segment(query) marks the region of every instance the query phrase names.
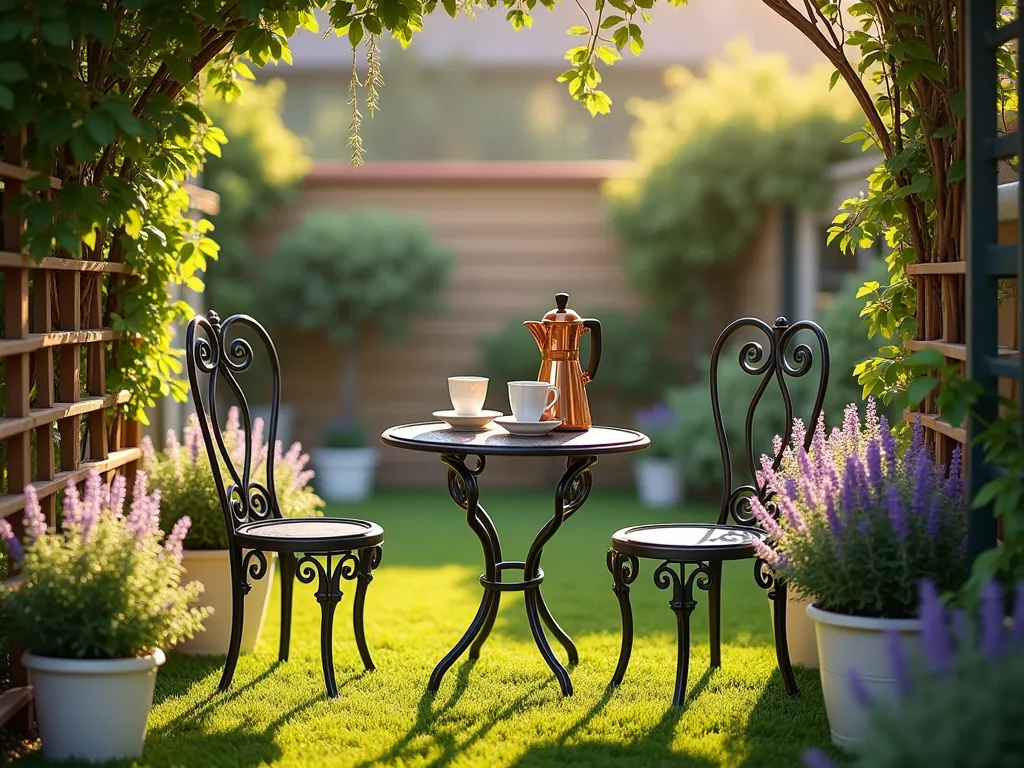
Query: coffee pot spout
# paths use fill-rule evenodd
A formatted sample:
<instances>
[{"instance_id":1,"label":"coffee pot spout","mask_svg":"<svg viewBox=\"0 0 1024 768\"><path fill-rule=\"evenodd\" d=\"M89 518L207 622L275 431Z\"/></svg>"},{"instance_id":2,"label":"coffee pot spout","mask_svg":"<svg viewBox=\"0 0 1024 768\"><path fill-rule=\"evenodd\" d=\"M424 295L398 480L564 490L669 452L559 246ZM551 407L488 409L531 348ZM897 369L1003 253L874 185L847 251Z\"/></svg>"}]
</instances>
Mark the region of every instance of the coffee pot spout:
<instances>
[{"instance_id":1,"label":"coffee pot spout","mask_svg":"<svg viewBox=\"0 0 1024 768\"><path fill-rule=\"evenodd\" d=\"M532 334L540 350L543 352L547 346L549 334L549 329L540 321L525 321L523 324Z\"/></svg>"}]
</instances>

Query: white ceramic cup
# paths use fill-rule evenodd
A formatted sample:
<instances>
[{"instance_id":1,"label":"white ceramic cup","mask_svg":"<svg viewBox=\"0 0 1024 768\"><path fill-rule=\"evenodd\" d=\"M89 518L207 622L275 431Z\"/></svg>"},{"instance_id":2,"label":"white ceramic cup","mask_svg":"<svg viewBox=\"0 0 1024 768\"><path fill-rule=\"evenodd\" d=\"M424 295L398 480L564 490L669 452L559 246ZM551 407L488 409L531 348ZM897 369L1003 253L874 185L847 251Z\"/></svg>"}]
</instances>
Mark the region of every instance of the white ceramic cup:
<instances>
[{"instance_id":1,"label":"white ceramic cup","mask_svg":"<svg viewBox=\"0 0 1024 768\"><path fill-rule=\"evenodd\" d=\"M474 416L480 413L485 402L488 383L488 377L463 376L448 377L449 392L453 408L458 416Z\"/></svg>"},{"instance_id":2,"label":"white ceramic cup","mask_svg":"<svg viewBox=\"0 0 1024 768\"><path fill-rule=\"evenodd\" d=\"M543 414L553 406L558 401L559 395L558 388L545 382L539 381L517 381L508 383L509 399L511 408L514 418L521 422L539 422ZM554 397L549 399L551 393Z\"/></svg>"}]
</instances>

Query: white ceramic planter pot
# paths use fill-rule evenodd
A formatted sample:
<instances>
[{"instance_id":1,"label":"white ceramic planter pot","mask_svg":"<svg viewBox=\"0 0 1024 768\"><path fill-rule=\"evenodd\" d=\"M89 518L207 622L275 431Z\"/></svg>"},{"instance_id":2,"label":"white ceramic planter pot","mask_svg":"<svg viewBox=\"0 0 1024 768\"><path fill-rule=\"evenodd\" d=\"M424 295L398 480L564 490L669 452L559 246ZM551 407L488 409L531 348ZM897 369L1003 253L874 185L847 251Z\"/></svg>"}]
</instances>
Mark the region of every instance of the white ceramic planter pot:
<instances>
[{"instance_id":1,"label":"white ceramic planter pot","mask_svg":"<svg viewBox=\"0 0 1024 768\"><path fill-rule=\"evenodd\" d=\"M152 704L156 674L165 659L163 652L158 649L154 654L143 658L105 660L53 658L25 653L22 660L30 675L43 754L50 761L77 758L94 762L142 756L148 716Z\"/></svg>"},{"instance_id":2,"label":"white ceramic planter pot","mask_svg":"<svg viewBox=\"0 0 1024 768\"><path fill-rule=\"evenodd\" d=\"M846 748L854 747L863 741L868 720L868 711L852 694L851 672L856 671L862 679L872 701L884 705L898 699L897 683L892 673L890 657L886 647L885 632L897 632L908 655L918 651L920 642L920 622L915 619L884 619L850 616L829 612L810 604L806 613L815 623L822 687L833 743Z\"/></svg>"},{"instance_id":3,"label":"white ceramic planter pot","mask_svg":"<svg viewBox=\"0 0 1024 768\"><path fill-rule=\"evenodd\" d=\"M316 471L316 484L318 492L326 501L344 501L351 502L360 501L368 497L372 489L374 471L377 461L376 451L372 448L345 449L319 448L312 453Z\"/></svg>"},{"instance_id":4,"label":"white ceramic planter pot","mask_svg":"<svg viewBox=\"0 0 1024 768\"><path fill-rule=\"evenodd\" d=\"M229 550L185 550L183 557L184 574L182 582L198 581L204 585L204 591L201 596L201 603L213 608L213 613L203 621L204 631L198 633L192 638L174 646L174 651L192 655L226 655L229 647L232 607ZM259 580L250 580L251 590L244 600L244 615L241 648L242 653L253 653L260 638L268 604L275 571L276 559L273 553L265 553L268 560L267 573Z\"/></svg>"},{"instance_id":5,"label":"white ceramic planter pot","mask_svg":"<svg viewBox=\"0 0 1024 768\"><path fill-rule=\"evenodd\" d=\"M678 461L670 458L644 458L635 460L634 467L638 494L643 506L650 508L666 508L678 506L682 497L682 484Z\"/></svg>"},{"instance_id":6,"label":"white ceramic planter pot","mask_svg":"<svg viewBox=\"0 0 1024 768\"><path fill-rule=\"evenodd\" d=\"M789 589L787 593L787 610L786 617L788 645L792 664L811 669L819 669L819 663L815 624L806 613L811 601ZM774 629L774 600L768 600L772 622Z\"/></svg>"}]
</instances>

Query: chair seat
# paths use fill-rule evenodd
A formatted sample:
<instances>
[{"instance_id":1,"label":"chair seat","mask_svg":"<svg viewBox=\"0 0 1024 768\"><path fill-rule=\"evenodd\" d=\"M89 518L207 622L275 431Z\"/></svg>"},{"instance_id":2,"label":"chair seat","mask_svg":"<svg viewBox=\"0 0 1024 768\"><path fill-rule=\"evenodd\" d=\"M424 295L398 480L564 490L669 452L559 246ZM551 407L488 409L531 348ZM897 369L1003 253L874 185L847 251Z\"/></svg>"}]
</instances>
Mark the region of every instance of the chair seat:
<instances>
[{"instance_id":1,"label":"chair seat","mask_svg":"<svg viewBox=\"0 0 1024 768\"><path fill-rule=\"evenodd\" d=\"M379 524L356 519L332 518L284 518L253 522L240 525L236 530L236 540L244 547L266 551L287 552L322 553L355 550L376 546L384 540L384 530Z\"/></svg>"},{"instance_id":2,"label":"chair seat","mask_svg":"<svg viewBox=\"0 0 1024 768\"><path fill-rule=\"evenodd\" d=\"M652 524L623 528L612 535L612 549L623 554L646 558L693 562L719 560L736 560L757 557L756 544L767 540L767 535L758 528L730 525L680 523L682 524Z\"/></svg>"}]
</instances>

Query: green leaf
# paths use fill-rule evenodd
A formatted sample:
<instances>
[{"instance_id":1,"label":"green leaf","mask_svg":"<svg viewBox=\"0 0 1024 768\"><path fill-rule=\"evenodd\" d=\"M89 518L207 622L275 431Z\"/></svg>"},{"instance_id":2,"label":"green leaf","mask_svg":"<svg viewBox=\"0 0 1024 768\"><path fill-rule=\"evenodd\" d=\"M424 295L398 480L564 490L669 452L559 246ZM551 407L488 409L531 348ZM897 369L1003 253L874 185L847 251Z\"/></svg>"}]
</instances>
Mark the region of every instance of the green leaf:
<instances>
[{"instance_id":1,"label":"green leaf","mask_svg":"<svg viewBox=\"0 0 1024 768\"><path fill-rule=\"evenodd\" d=\"M602 45L597 48L597 56L601 61L610 66L622 58L620 53L615 49L608 46Z\"/></svg>"},{"instance_id":2,"label":"green leaf","mask_svg":"<svg viewBox=\"0 0 1024 768\"><path fill-rule=\"evenodd\" d=\"M125 212L123 223L125 234L132 239L137 239L141 234L143 223L141 215L133 207Z\"/></svg>"},{"instance_id":3,"label":"green leaf","mask_svg":"<svg viewBox=\"0 0 1024 768\"><path fill-rule=\"evenodd\" d=\"M939 383L937 379L931 376L923 376L913 380L908 387L906 394L908 405L913 406L919 404L929 394L934 390Z\"/></svg>"},{"instance_id":4,"label":"green leaf","mask_svg":"<svg viewBox=\"0 0 1024 768\"><path fill-rule=\"evenodd\" d=\"M863 131L858 131L842 139L843 143L853 143L861 140L867 137L867 134Z\"/></svg>"},{"instance_id":5,"label":"green leaf","mask_svg":"<svg viewBox=\"0 0 1024 768\"><path fill-rule=\"evenodd\" d=\"M627 26L621 26L613 34L613 41L617 49L621 51L629 42L629 34Z\"/></svg>"},{"instance_id":6,"label":"green leaf","mask_svg":"<svg viewBox=\"0 0 1024 768\"><path fill-rule=\"evenodd\" d=\"M829 88L830 92L835 86L841 78L841 73L839 70L835 70L832 75L830 81Z\"/></svg>"},{"instance_id":7,"label":"green leaf","mask_svg":"<svg viewBox=\"0 0 1024 768\"><path fill-rule=\"evenodd\" d=\"M0 62L0 82L17 82L28 79L28 73L22 64L12 61Z\"/></svg>"},{"instance_id":8,"label":"green leaf","mask_svg":"<svg viewBox=\"0 0 1024 768\"><path fill-rule=\"evenodd\" d=\"M586 27L579 25L570 27L565 34L576 36L577 35L590 35L590 30ZM517 11L516 11L515 11L509 13L513 13L522 13Z\"/></svg>"},{"instance_id":9,"label":"green leaf","mask_svg":"<svg viewBox=\"0 0 1024 768\"><path fill-rule=\"evenodd\" d=\"M41 35L46 42L55 47L63 47L68 45L71 41L71 30L68 24L63 21L49 21L42 24L40 28Z\"/></svg>"},{"instance_id":10,"label":"green leaf","mask_svg":"<svg viewBox=\"0 0 1024 768\"><path fill-rule=\"evenodd\" d=\"M606 17L600 26L601 29L609 29L622 23L626 20L622 16L616 15L611 15Z\"/></svg>"},{"instance_id":11,"label":"green leaf","mask_svg":"<svg viewBox=\"0 0 1024 768\"><path fill-rule=\"evenodd\" d=\"M12 110L14 106L14 93L6 85L0 84L0 109Z\"/></svg>"},{"instance_id":12,"label":"green leaf","mask_svg":"<svg viewBox=\"0 0 1024 768\"><path fill-rule=\"evenodd\" d=\"M947 173L947 183L953 183L964 179L966 175L966 167L964 158L951 163Z\"/></svg>"},{"instance_id":13,"label":"green leaf","mask_svg":"<svg viewBox=\"0 0 1024 768\"><path fill-rule=\"evenodd\" d=\"M908 367L940 368L945 364L946 360L945 356L938 350L933 348L926 348L915 351L903 363Z\"/></svg>"},{"instance_id":14,"label":"green leaf","mask_svg":"<svg viewBox=\"0 0 1024 768\"><path fill-rule=\"evenodd\" d=\"M881 284L876 281L868 281L857 291L856 298L862 298L877 292Z\"/></svg>"},{"instance_id":15,"label":"green leaf","mask_svg":"<svg viewBox=\"0 0 1024 768\"><path fill-rule=\"evenodd\" d=\"M113 118L104 112L94 111L87 116L84 124L86 130L91 138L93 138L100 147L105 147L113 143L116 138L116 129Z\"/></svg>"},{"instance_id":16,"label":"green leaf","mask_svg":"<svg viewBox=\"0 0 1024 768\"><path fill-rule=\"evenodd\" d=\"M348 38L352 47L357 47L363 38L364 33L363 26L360 20L354 19L348 29Z\"/></svg>"}]
</instances>

